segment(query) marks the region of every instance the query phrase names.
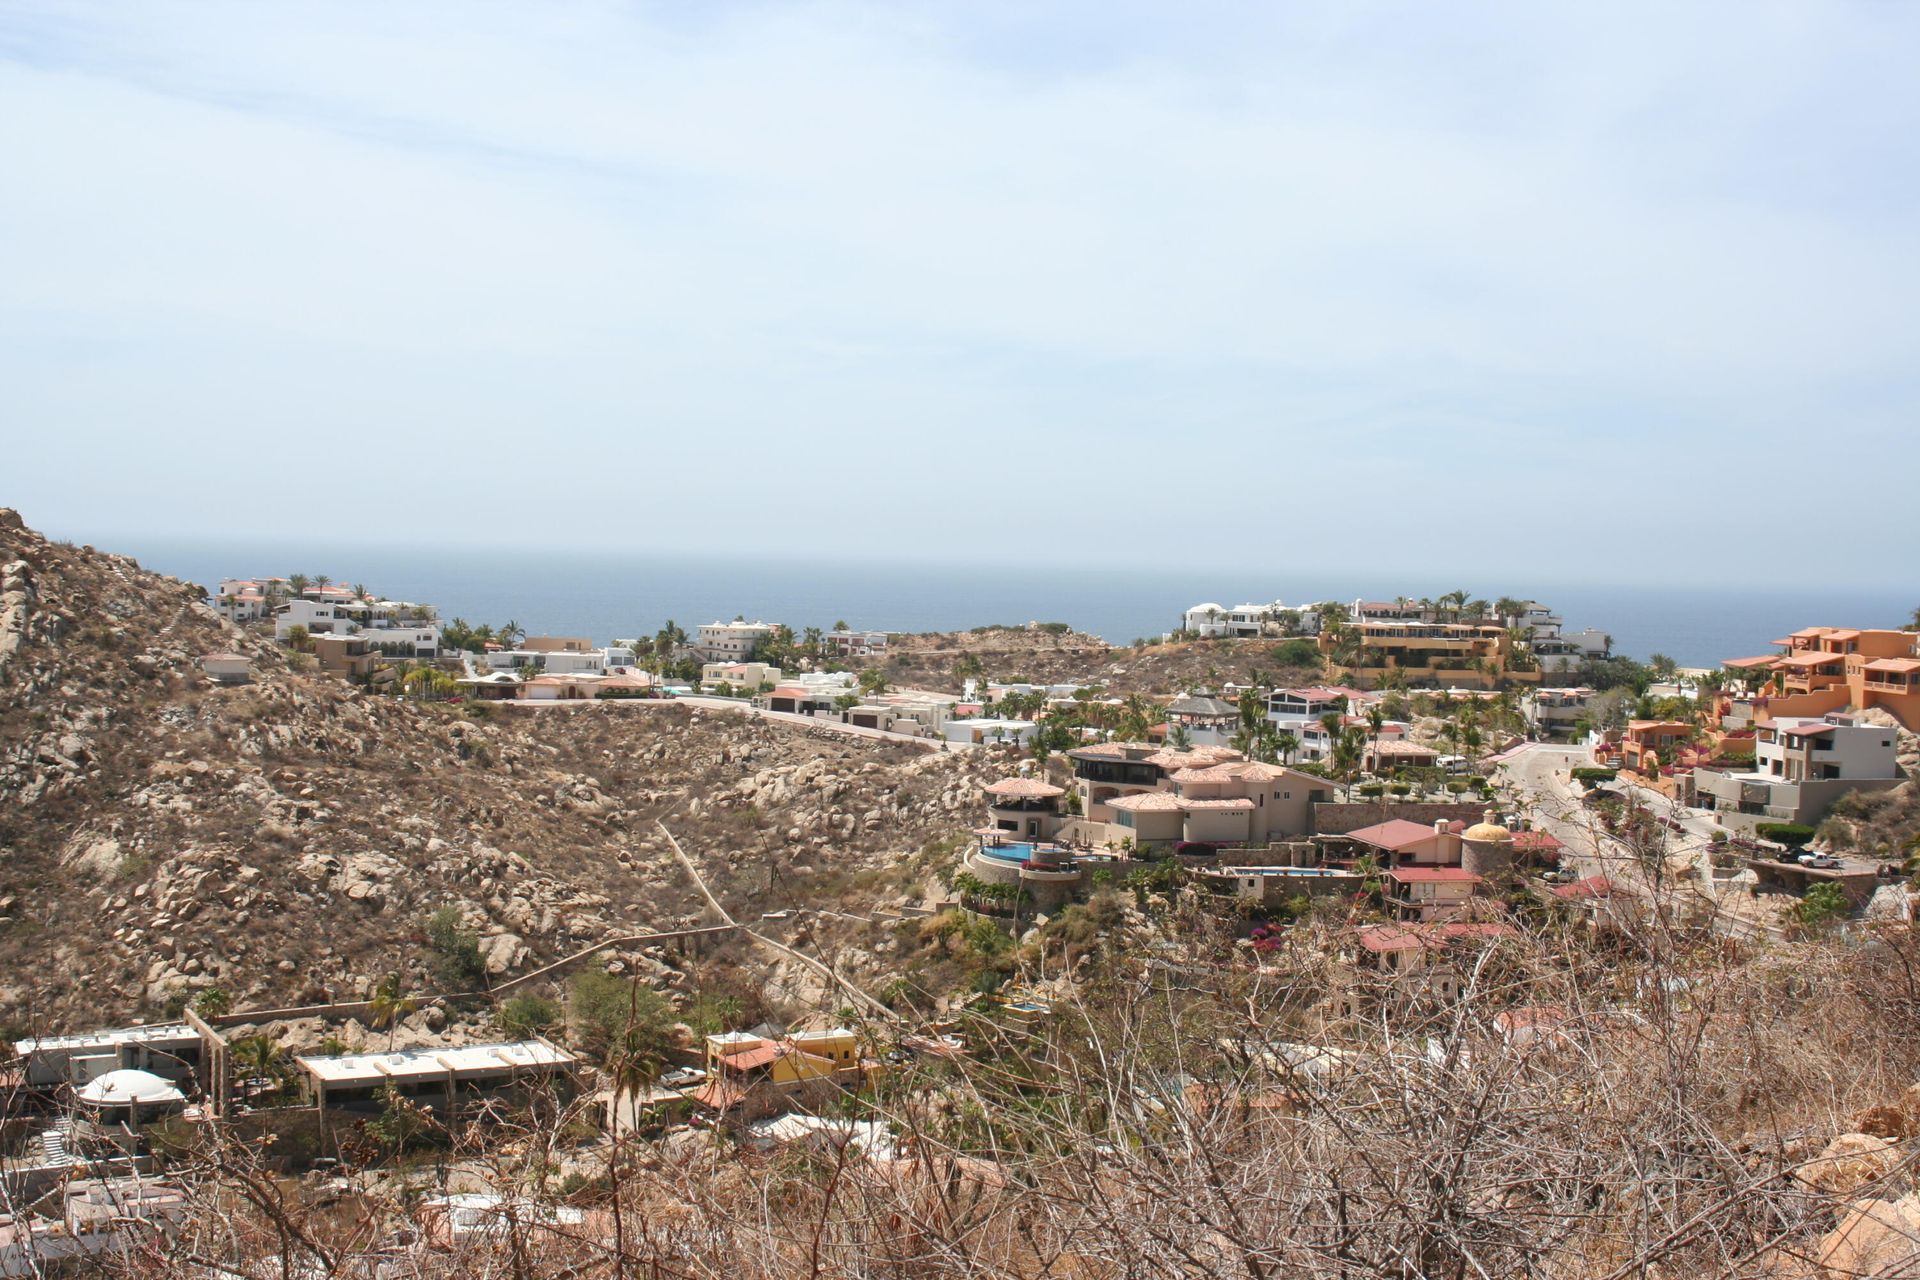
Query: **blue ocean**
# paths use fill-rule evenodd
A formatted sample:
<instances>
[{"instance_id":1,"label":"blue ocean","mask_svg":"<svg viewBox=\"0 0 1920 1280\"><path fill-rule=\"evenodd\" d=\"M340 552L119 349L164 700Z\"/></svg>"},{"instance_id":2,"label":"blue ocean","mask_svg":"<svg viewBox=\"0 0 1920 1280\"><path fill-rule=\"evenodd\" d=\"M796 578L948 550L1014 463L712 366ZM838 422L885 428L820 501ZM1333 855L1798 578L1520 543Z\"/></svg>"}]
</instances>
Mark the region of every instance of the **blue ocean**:
<instances>
[{"instance_id":1,"label":"blue ocean","mask_svg":"<svg viewBox=\"0 0 1920 1280\"><path fill-rule=\"evenodd\" d=\"M1460 587L1489 600L1505 595L1542 600L1561 613L1570 629L1596 627L1615 637L1615 652L1643 659L1657 651L1688 665L1713 665L1724 658L1768 652L1770 641L1804 625L1891 627L1907 622L1920 601L1920 581L1886 592L1829 588L1772 590L1704 584L1690 587L1534 582L1476 582L1470 572L1448 582L1394 581L1380 574L1204 573L935 565L658 556L642 554L387 548L241 541L226 543L121 537L109 548L136 556L147 567L210 587L223 577L326 573L337 583L362 583L392 598L435 603L445 616L495 624L514 621L534 634L579 635L599 640L651 634L670 619L685 627L738 615L803 627L835 624L896 631L954 630L988 623L1063 622L1119 645L1179 626L1183 610L1195 603L1435 596Z\"/></svg>"}]
</instances>

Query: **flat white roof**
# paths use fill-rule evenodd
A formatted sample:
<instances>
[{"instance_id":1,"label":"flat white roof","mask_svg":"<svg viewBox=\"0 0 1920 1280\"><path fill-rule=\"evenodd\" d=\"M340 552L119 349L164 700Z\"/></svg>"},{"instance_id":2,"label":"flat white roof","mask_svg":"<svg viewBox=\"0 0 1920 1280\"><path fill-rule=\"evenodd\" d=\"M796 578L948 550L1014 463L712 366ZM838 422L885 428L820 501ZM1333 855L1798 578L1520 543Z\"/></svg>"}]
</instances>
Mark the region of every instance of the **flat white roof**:
<instances>
[{"instance_id":1,"label":"flat white roof","mask_svg":"<svg viewBox=\"0 0 1920 1280\"><path fill-rule=\"evenodd\" d=\"M16 1052L25 1055L36 1052L98 1048L111 1048L130 1043L148 1043L198 1040L198 1035L188 1023L177 1023L132 1027L16 1041L14 1047Z\"/></svg>"},{"instance_id":2,"label":"flat white roof","mask_svg":"<svg viewBox=\"0 0 1920 1280\"><path fill-rule=\"evenodd\" d=\"M576 1061L576 1056L541 1039L456 1047L434 1047L333 1057L299 1056L294 1060L313 1077L325 1084L378 1082L386 1079L415 1080L436 1077L491 1074L506 1070L537 1070L561 1067Z\"/></svg>"}]
</instances>

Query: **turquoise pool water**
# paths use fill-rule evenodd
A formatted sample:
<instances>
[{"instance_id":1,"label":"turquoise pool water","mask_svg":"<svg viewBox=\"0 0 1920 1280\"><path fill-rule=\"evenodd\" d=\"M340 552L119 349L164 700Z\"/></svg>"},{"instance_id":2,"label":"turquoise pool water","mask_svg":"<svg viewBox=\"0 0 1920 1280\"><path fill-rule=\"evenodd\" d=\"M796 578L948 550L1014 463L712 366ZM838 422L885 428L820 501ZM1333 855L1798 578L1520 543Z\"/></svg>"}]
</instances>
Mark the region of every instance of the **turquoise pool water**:
<instances>
[{"instance_id":1,"label":"turquoise pool water","mask_svg":"<svg viewBox=\"0 0 1920 1280\"><path fill-rule=\"evenodd\" d=\"M1032 842L1008 842L1002 844L983 847L982 852L987 856L1000 860L1018 863L1031 860L1035 846Z\"/></svg>"}]
</instances>

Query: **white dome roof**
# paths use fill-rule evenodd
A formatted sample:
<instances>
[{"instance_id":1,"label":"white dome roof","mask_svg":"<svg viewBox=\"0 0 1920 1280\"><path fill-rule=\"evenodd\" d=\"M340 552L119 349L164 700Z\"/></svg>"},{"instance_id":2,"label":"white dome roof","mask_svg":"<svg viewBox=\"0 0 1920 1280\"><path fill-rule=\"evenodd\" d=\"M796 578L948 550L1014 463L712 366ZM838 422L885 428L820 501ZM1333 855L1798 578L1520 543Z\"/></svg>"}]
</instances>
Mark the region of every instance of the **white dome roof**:
<instances>
[{"instance_id":1,"label":"white dome roof","mask_svg":"<svg viewBox=\"0 0 1920 1280\"><path fill-rule=\"evenodd\" d=\"M134 1103L146 1104L185 1101L182 1092L166 1080L152 1073L135 1069L118 1069L97 1077L81 1088L78 1095L81 1101L98 1105L128 1105Z\"/></svg>"},{"instance_id":2,"label":"white dome roof","mask_svg":"<svg viewBox=\"0 0 1920 1280\"><path fill-rule=\"evenodd\" d=\"M1186 611L1190 614L1196 613L1215 612L1224 613L1228 611L1222 605L1210 602L1193 605Z\"/></svg>"}]
</instances>

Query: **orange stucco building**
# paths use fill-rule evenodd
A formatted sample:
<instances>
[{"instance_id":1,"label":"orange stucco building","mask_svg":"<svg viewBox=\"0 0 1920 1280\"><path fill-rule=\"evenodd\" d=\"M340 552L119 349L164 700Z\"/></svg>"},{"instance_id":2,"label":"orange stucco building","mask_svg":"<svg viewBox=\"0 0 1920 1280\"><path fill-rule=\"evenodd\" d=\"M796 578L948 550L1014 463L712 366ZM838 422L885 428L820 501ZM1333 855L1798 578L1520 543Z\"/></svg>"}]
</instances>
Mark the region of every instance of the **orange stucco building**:
<instances>
[{"instance_id":1,"label":"orange stucco building","mask_svg":"<svg viewBox=\"0 0 1920 1280\"><path fill-rule=\"evenodd\" d=\"M1772 673L1772 683L1754 709L1757 717L1820 716L1846 709L1882 708L1909 730L1920 731L1920 633L1893 630L1816 627L1805 628L1774 642L1783 652L1770 658L1731 659L1724 665L1745 675L1761 669Z\"/></svg>"}]
</instances>

